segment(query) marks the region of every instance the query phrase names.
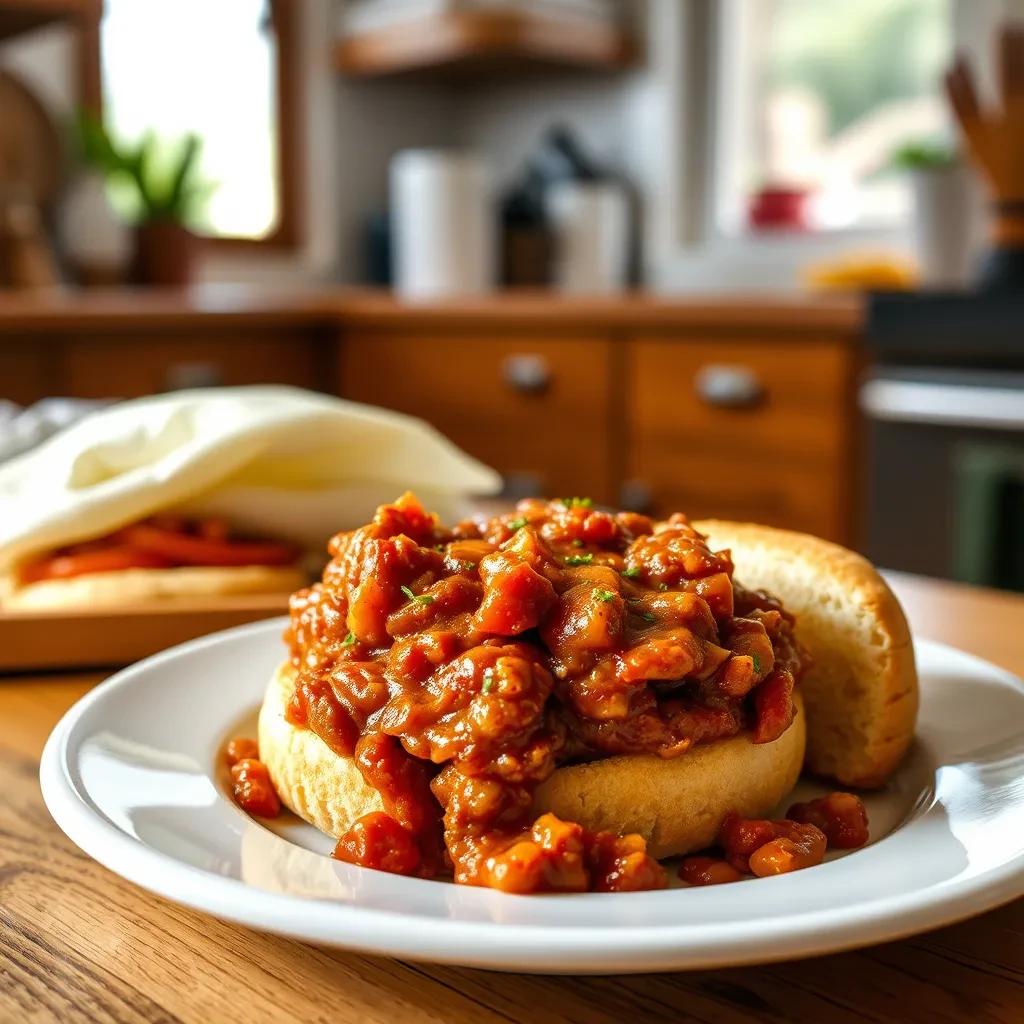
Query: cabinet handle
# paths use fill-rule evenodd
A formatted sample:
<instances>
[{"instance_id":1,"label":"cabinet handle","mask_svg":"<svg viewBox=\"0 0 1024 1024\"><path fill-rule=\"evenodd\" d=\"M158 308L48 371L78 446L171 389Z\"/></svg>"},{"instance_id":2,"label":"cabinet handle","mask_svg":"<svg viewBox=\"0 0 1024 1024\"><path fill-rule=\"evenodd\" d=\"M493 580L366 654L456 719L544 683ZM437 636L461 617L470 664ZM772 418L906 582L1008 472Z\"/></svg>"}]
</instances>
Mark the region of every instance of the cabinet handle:
<instances>
[{"instance_id":1,"label":"cabinet handle","mask_svg":"<svg viewBox=\"0 0 1024 1024\"><path fill-rule=\"evenodd\" d=\"M544 494L548 490L544 485L544 479L541 473L525 471L511 471L503 474L503 486L500 497L508 501L517 501L524 498L533 497Z\"/></svg>"},{"instance_id":2,"label":"cabinet handle","mask_svg":"<svg viewBox=\"0 0 1024 1024\"><path fill-rule=\"evenodd\" d=\"M502 374L505 381L513 390L523 394L542 394L550 387L552 375L547 360L539 354L514 354L505 358L502 365Z\"/></svg>"},{"instance_id":3,"label":"cabinet handle","mask_svg":"<svg viewBox=\"0 0 1024 1024\"><path fill-rule=\"evenodd\" d=\"M720 408L749 408L760 404L766 396L766 391L756 372L751 368L737 365L711 364L699 369L694 378L695 389L699 397L708 405Z\"/></svg>"},{"instance_id":4,"label":"cabinet handle","mask_svg":"<svg viewBox=\"0 0 1024 1024\"><path fill-rule=\"evenodd\" d=\"M621 484L619 496L619 504L624 510L646 514L650 513L654 506L654 500L653 489L649 483L641 479L628 479Z\"/></svg>"},{"instance_id":5,"label":"cabinet handle","mask_svg":"<svg viewBox=\"0 0 1024 1024\"><path fill-rule=\"evenodd\" d=\"M207 362L185 362L171 364L165 371L163 385L165 391L185 390L186 389L221 386L225 383L222 368L215 363Z\"/></svg>"}]
</instances>

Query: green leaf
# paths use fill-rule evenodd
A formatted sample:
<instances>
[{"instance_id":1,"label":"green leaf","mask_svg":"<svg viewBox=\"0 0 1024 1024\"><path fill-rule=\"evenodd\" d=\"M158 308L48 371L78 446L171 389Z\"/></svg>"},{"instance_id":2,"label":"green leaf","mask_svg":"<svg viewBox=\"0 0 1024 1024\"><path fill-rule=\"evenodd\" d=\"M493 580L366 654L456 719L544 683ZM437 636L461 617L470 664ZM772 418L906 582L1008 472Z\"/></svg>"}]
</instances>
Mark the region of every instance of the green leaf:
<instances>
[{"instance_id":1,"label":"green leaf","mask_svg":"<svg viewBox=\"0 0 1024 1024\"><path fill-rule=\"evenodd\" d=\"M640 575L641 571L638 567L630 567L621 571L621 575L628 578L635 578Z\"/></svg>"},{"instance_id":2,"label":"green leaf","mask_svg":"<svg viewBox=\"0 0 1024 1024\"><path fill-rule=\"evenodd\" d=\"M590 565L593 561L594 555L589 553L588 554L576 555L570 555L565 560L566 565L571 566Z\"/></svg>"},{"instance_id":3,"label":"green leaf","mask_svg":"<svg viewBox=\"0 0 1024 1024\"><path fill-rule=\"evenodd\" d=\"M185 137L179 163L176 169L172 174L170 190L167 200L167 210L180 219L184 211L183 202L191 187L191 179L196 169L202 146L201 138L193 133Z\"/></svg>"},{"instance_id":4,"label":"green leaf","mask_svg":"<svg viewBox=\"0 0 1024 1024\"><path fill-rule=\"evenodd\" d=\"M426 594L417 595L407 586L402 585L401 589L402 593L407 597L409 601L424 605L429 605L435 602L434 596Z\"/></svg>"},{"instance_id":5,"label":"green leaf","mask_svg":"<svg viewBox=\"0 0 1024 1024\"><path fill-rule=\"evenodd\" d=\"M751 657L753 665L753 670L756 676L761 674L761 663L758 654L754 653Z\"/></svg>"},{"instance_id":6,"label":"green leaf","mask_svg":"<svg viewBox=\"0 0 1024 1024\"><path fill-rule=\"evenodd\" d=\"M937 140L916 140L904 144L895 150L890 158L891 166L903 170L941 169L953 166L957 161L957 154L954 148L945 141Z\"/></svg>"},{"instance_id":7,"label":"green leaf","mask_svg":"<svg viewBox=\"0 0 1024 1024\"><path fill-rule=\"evenodd\" d=\"M481 689L482 693L487 694L491 692L496 685L496 681L494 677L494 671L493 667L489 667L484 670L483 677L483 683Z\"/></svg>"},{"instance_id":8,"label":"green leaf","mask_svg":"<svg viewBox=\"0 0 1024 1024\"><path fill-rule=\"evenodd\" d=\"M603 589L604 588L596 588L593 593L598 600L605 603L612 601L617 595L615 592Z\"/></svg>"},{"instance_id":9,"label":"green leaf","mask_svg":"<svg viewBox=\"0 0 1024 1024\"><path fill-rule=\"evenodd\" d=\"M529 521L524 517L520 517L512 520L508 523L509 528L516 531L526 526Z\"/></svg>"},{"instance_id":10,"label":"green leaf","mask_svg":"<svg viewBox=\"0 0 1024 1024\"><path fill-rule=\"evenodd\" d=\"M350 631L347 634L343 642L343 646L351 646L355 645L357 641L354 633Z\"/></svg>"}]
</instances>

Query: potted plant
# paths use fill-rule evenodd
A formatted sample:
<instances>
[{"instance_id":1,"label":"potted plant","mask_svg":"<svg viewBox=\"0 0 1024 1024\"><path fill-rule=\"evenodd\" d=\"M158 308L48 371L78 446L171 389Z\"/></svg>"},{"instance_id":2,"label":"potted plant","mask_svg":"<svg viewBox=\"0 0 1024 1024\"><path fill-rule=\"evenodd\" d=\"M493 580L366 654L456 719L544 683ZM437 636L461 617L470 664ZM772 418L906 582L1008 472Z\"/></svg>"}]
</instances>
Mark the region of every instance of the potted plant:
<instances>
[{"instance_id":1,"label":"potted plant","mask_svg":"<svg viewBox=\"0 0 1024 1024\"><path fill-rule=\"evenodd\" d=\"M134 225L134 251L132 278L136 284L160 286L185 286L193 280L198 240L189 228L199 206L209 193L209 187L198 179L198 159L202 143L198 136L191 133L174 145L160 144L153 133L148 133L136 144L118 143L99 120L84 115L79 122L79 139L84 160L102 173L110 184L122 193L122 200Z\"/></svg>"},{"instance_id":2,"label":"potted plant","mask_svg":"<svg viewBox=\"0 0 1024 1024\"><path fill-rule=\"evenodd\" d=\"M972 217L974 205L970 172L953 147L946 143L928 140L915 140L902 145L893 154L892 165L908 175L913 197L913 226L914 242L922 284L934 287L955 287L964 285L969 278L971 251Z\"/></svg>"}]
</instances>

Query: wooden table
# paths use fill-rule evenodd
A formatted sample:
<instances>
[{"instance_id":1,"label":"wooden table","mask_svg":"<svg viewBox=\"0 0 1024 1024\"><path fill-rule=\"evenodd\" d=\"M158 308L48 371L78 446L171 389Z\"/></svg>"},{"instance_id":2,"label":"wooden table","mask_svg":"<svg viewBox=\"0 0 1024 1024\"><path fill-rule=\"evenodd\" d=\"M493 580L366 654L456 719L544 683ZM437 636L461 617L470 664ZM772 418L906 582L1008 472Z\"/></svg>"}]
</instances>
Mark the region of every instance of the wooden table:
<instances>
[{"instance_id":1,"label":"wooden table","mask_svg":"<svg viewBox=\"0 0 1024 1024\"><path fill-rule=\"evenodd\" d=\"M42 803L37 784L38 758L49 730L68 706L102 677L93 675L0 678L0 1022L162 1022L285 1021L476 1024L516 1021L544 1022L741 1021L962 1021L1016 1024L1024 1019L1024 899L959 925L908 940L812 961L684 974L597 978L541 977L402 963L316 948L215 921L138 890L82 855L53 825ZM894 582L919 636L945 640L1024 674L1024 598L895 575Z\"/></svg>"}]
</instances>

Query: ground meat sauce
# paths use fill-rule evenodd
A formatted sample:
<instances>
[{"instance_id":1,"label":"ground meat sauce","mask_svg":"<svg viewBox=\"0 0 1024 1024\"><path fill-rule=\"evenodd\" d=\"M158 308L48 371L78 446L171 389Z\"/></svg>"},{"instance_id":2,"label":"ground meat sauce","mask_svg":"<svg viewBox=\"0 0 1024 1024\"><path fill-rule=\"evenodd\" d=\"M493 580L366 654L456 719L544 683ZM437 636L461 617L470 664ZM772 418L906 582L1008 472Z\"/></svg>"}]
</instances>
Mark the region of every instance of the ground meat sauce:
<instances>
[{"instance_id":1,"label":"ground meat sauce","mask_svg":"<svg viewBox=\"0 0 1024 1024\"><path fill-rule=\"evenodd\" d=\"M776 739L794 716L792 693L807 659L792 636L792 620L773 598L735 585L729 552L714 552L681 514L657 523L646 516L597 510L588 499L522 501L513 513L445 529L408 494L394 504L380 507L369 526L333 537L322 582L293 596L287 639L298 677L286 715L293 724L310 728L336 753L354 758L367 782L380 792L384 811L362 817L337 844L336 857L365 866L428 877L452 870L457 882L518 892L653 889L666 884L663 868L647 854L642 837L594 833L548 814L533 820L532 791L560 765L621 753L677 757L692 746L750 730L757 743Z\"/></svg>"},{"instance_id":2,"label":"ground meat sauce","mask_svg":"<svg viewBox=\"0 0 1024 1024\"><path fill-rule=\"evenodd\" d=\"M231 775L233 797L242 809L252 815L268 818L276 817L280 813L281 803L266 766L258 757L258 749L256 741L237 736L228 743L225 753L225 759Z\"/></svg>"},{"instance_id":3,"label":"ground meat sauce","mask_svg":"<svg viewBox=\"0 0 1024 1024\"><path fill-rule=\"evenodd\" d=\"M868 817L863 804L856 795L834 791L827 796L791 806L785 820L745 819L731 813L722 824L717 841L722 856L693 856L682 859L678 872L679 878L691 885L710 885L739 880L748 875L761 877L786 873L821 864L827 848L847 850L862 847L869 839Z\"/></svg>"}]
</instances>

